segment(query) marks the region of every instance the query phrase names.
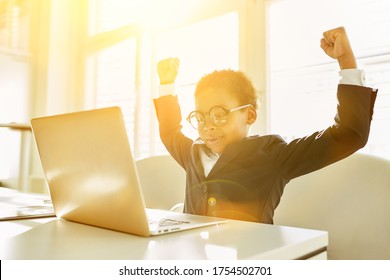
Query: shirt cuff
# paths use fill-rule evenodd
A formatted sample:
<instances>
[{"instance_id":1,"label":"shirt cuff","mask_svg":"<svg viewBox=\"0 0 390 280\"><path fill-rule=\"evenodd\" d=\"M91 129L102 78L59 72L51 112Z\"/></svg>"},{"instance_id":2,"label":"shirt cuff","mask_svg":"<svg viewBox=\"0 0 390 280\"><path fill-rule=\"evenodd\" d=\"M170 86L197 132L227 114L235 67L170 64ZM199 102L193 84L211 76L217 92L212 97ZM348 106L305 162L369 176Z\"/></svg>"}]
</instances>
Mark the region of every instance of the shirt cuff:
<instances>
[{"instance_id":1,"label":"shirt cuff","mask_svg":"<svg viewBox=\"0 0 390 280\"><path fill-rule=\"evenodd\" d=\"M365 74L364 70L356 69L342 69L344 70L340 70L339 73L340 79L339 84L344 84L351 85L364 86L366 85L365 78Z\"/></svg>"},{"instance_id":2,"label":"shirt cuff","mask_svg":"<svg viewBox=\"0 0 390 280\"><path fill-rule=\"evenodd\" d=\"M162 85L159 85L158 89L159 97L161 97L169 95L176 96L175 87L175 85L173 84L166 84Z\"/></svg>"}]
</instances>

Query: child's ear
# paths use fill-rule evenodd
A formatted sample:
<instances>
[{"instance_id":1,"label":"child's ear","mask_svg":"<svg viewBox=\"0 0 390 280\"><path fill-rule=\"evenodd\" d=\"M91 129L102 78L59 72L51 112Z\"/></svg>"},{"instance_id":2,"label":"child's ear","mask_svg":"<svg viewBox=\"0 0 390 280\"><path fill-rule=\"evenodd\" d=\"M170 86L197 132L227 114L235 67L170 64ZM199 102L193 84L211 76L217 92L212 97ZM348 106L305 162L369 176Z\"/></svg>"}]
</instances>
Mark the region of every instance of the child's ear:
<instances>
[{"instance_id":1,"label":"child's ear","mask_svg":"<svg viewBox=\"0 0 390 280\"><path fill-rule=\"evenodd\" d=\"M250 106L247 112L247 124L251 125L252 124L256 121L257 117L257 113L255 109L251 106Z\"/></svg>"}]
</instances>

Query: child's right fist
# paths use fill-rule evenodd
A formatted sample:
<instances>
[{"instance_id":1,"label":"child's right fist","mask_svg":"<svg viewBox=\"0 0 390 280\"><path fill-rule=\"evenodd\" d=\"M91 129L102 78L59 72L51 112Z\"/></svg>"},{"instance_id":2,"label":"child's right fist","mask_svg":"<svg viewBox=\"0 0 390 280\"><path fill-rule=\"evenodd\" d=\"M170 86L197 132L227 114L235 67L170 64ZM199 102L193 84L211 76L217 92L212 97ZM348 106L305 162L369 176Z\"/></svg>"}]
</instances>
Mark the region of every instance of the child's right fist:
<instances>
[{"instance_id":1,"label":"child's right fist","mask_svg":"<svg viewBox=\"0 0 390 280\"><path fill-rule=\"evenodd\" d=\"M157 66L157 70L160 82L160 84L171 84L175 82L176 76L177 76L180 63L180 60L177 58L168 58L162 60L158 62Z\"/></svg>"}]
</instances>

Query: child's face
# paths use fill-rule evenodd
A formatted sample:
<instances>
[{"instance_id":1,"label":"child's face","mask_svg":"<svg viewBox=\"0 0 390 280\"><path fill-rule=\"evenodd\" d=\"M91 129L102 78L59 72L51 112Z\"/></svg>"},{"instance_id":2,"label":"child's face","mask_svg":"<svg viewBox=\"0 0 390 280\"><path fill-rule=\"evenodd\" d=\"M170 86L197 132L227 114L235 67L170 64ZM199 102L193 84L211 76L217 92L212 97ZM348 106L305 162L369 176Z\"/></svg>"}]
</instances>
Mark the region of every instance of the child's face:
<instances>
[{"instance_id":1,"label":"child's face","mask_svg":"<svg viewBox=\"0 0 390 280\"><path fill-rule=\"evenodd\" d=\"M247 136L249 124L248 121L248 108L243 109L229 113L227 123L222 126L217 126L212 123L208 115L206 117L206 123L204 128L199 130L199 136L212 151L221 154L229 144L239 141ZM246 104L240 104L236 97L225 89L216 89L210 88L198 93L195 102L196 110L201 112L205 115L215 106L220 106L226 109L232 109Z\"/></svg>"}]
</instances>

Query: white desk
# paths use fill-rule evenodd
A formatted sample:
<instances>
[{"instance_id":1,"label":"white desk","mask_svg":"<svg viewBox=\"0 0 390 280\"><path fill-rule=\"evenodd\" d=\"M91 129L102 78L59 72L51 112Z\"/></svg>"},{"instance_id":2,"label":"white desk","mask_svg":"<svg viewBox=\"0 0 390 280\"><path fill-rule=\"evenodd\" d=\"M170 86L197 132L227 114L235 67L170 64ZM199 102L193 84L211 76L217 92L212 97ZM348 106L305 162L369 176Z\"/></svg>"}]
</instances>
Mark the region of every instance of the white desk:
<instances>
[{"instance_id":1,"label":"white desk","mask_svg":"<svg viewBox=\"0 0 390 280\"><path fill-rule=\"evenodd\" d=\"M326 259L326 248L328 244L328 232L237 221L230 221L224 224L205 227L186 231L167 234L162 236L146 238L71 222L55 218L43 218L41 219L6 221L0 222L0 259L107 259L183 259L187 260L204 259L231 259L300 259L315 258Z\"/></svg>"}]
</instances>

